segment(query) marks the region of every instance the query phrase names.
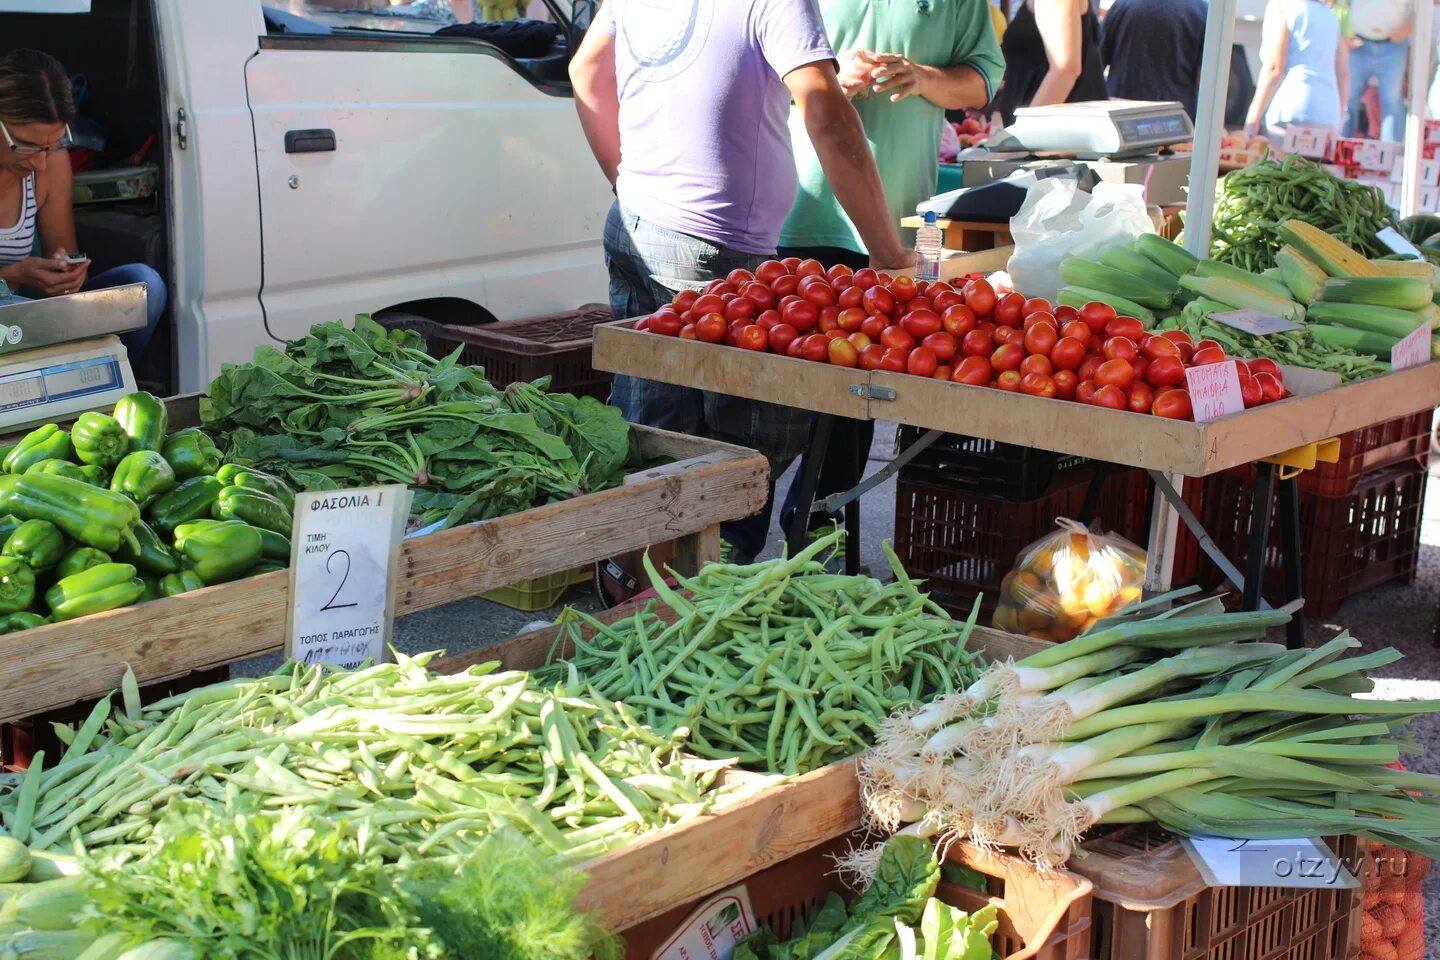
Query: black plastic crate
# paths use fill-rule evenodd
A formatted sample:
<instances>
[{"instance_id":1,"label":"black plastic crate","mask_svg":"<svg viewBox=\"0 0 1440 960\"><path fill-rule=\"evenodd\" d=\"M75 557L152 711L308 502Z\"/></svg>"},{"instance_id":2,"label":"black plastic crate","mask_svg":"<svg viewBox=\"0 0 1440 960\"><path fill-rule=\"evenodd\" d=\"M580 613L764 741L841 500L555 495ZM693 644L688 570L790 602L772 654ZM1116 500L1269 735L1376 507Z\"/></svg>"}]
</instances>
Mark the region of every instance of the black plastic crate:
<instances>
[{"instance_id":1,"label":"black plastic crate","mask_svg":"<svg viewBox=\"0 0 1440 960\"><path fill-rule=\"evenodd\" d=\"M1030 501L1042 496L1056 478L1084 467L1093 462L1086 458L957 434L945 434L902 469L900 476L909 482L948 487L1011 502ZM918 440L926 431L918 427L901 426L898 432L899 450L903 451Z\"/></svg>"}]
</instances>

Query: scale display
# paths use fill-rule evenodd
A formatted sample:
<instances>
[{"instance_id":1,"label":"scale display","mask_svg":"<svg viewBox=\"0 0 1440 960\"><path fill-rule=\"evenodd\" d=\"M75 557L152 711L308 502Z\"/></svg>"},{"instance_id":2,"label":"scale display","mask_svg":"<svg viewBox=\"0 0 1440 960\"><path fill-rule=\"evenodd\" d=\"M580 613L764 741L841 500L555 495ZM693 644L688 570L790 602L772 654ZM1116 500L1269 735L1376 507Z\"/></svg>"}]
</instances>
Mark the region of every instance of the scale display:
<instances>
[{"instance_id":1,"label":"scale display","mask_svg":"<svg viewBox=\"0 0 1440 960\"><path fill-rule=\"evenodd\" d=\"M0 377L0 414L24 408L112 391L123 387L125 383L120 363L115 357L102 357L55 364Z\"/></svg>"}]
</instances>

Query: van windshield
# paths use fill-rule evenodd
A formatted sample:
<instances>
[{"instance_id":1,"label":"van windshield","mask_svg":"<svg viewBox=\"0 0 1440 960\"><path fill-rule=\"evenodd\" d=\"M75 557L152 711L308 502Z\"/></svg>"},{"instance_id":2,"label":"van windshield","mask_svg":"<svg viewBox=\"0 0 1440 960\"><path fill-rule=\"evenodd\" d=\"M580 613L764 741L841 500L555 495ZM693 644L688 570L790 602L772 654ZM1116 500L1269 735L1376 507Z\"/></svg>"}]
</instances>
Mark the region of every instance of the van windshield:
<instances>
[{"instance_id":1,"label":"van windshield","mask_svg":"<svg viewBox=\"0 0 1440 960\"><path fill-rule=\"evenodd\" d=\"M542 0L411 0L407 3L388 0L270 0L266 5L336 29L415 33L431 33L457 23L512 20L522 18L555 20L551 10Z\"/></svg>"}]
</instances>

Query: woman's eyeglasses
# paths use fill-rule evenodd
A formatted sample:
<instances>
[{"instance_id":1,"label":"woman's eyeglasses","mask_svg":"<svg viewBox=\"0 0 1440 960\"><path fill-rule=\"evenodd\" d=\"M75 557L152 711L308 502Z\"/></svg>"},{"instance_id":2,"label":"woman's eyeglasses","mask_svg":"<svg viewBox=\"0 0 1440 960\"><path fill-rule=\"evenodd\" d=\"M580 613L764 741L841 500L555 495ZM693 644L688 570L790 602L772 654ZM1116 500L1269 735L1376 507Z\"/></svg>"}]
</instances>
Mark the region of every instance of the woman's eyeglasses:
<instances>
[{"instance_id":1,"label":"woman's eyeglasses","mask_svg":"<svg viewBox=\"0 0 1440 960\"><path fill-rule=\"evenodd\" d=\"M53 145L47 146L18 142L13 138L5 124L0 120L0 132L10 150L17 156L31 156L52 153L68 149L73 143L73 138L68 123L65 127L64 133L60 141Z\"/></svg>"}]
</instances>

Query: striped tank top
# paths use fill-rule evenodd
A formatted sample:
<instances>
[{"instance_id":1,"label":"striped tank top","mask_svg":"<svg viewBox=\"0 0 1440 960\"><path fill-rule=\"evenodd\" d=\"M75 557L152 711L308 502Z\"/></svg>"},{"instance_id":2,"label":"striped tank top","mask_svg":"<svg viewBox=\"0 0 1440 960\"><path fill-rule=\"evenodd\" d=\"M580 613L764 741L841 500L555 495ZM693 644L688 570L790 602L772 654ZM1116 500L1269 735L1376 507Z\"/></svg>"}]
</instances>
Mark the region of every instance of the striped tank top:
<instances>
[{"instance_id":1,"label":"striped tank top","mask_svg":"<svg viewBox=\"0 0 1440 960\"><path fill-rule=\"evenodd\" d=\"M30 174L23 182L21 211L18 222L8 226L0 226L0 264L9 264L18 262L31 256L35 236L37 209L34 174Z\"/></svg>"}]
</instances>

